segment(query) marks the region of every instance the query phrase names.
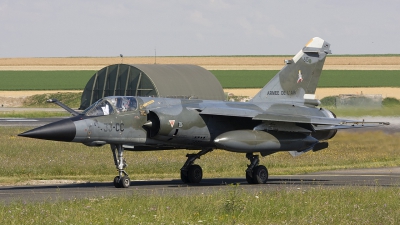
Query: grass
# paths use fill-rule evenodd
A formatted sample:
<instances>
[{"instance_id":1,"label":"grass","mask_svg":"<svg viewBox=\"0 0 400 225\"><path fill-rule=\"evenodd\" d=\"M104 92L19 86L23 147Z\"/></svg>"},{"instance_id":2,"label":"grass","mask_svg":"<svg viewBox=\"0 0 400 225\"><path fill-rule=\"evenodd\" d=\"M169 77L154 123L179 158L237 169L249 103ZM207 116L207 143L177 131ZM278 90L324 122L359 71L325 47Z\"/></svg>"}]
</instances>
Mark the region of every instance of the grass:
<instances>
[{"instance_id":1,"label":"grass","mask_svg":"<svg viewBox=\"0 0 400 225\"><path fill-rule=\"evenodd\" d=\"M7 205L0 205L0 221L4 224L154 224L333 224L400 224L399 204L400 194L397 187L339 187L335 188L317 187L310 187L303 189L290 189L282 190L278 188L272 188L260 190L247 191L238 186L231 186L226 189L210 194L169 194L159 195L155 194L145 195L135 193L117 197L98 197L65 201L40 202L30 203L23 200Z\"/></svg>"},{"instance_id":2,"label":"grass","mask_svg":"<svg viewBox=\"0 0 400 225\"><path fill-rule=\"evenodd\" d=\"M396 106L394 107L390 107L374 108L376 109L370 108L340 108L330 107L323 107L325 108L332 111L333 112L339 117L354 117L373 116L378 117L382 116L391 117L399 117L400 115L400 106Z\"/></svg>"},{"instance_id":3,"label":"grass","mask_svg":"<svg viewBox=\"0 0 400 225\"><path fill-rule=\"evenodd\" d=\"M223 88L260 88L270 81L272 77L275 76L278 71L270 70L213 70L209 72L214 74L221 84Z\"/></svg>"},{"instance_id":4,"label":"grass","mask_svg":"<svg viewBox=\"0 0 400 225\"><path fill-rule=\"evenodd\" d=\"M318 87L325 87L329 88L334 87L400 87L400 71L394 70L379 71L371 70L324 70L321 75ZM220 82L223 88L261 88L279 71L265 70L213 70L212 72Z\"/></svg>"},{"instance_id":5,"label":"grass","mask_svg":"<svg viewBox=\"0 0 400 225\"><path fill-rule=\"evenodd\" d=\"M0 111L0 117L11 118L9 117L22 118L36 118L57 117L67 117L71 116L71 114L62 109L58 105L54 104L46 103L46 100L51 99L57 99L66 105L72 108L77 108L80 106L81 96L82 93L77 93L65 92L63 93L40 94L29 96L25 98L23 103L23 107L48 108L56 108L61 110L59 111L15 111L17 110L11 111Z\"/></svg>"},{"instance_id":6,"label":"grass","mask_svg":"<svg viewBox=\"0 0 400 225\"><path fill-rule=\"evenodd\" d=\"M392 70L383 71L375 70L336 70L338 71L330 70L323 70L318 87L400 87L400 71Z\"/></svg>"},{"instance_id":7,"label":"grass","mask_svg":"<svg viewBox=\"0 0 400 225\"><path fill-rule=\"evenodd\" d=\"M96 71L0 71L0 76L3 80L0 84L0 90L83 90L87 82ZM400 71L394 70L377 71L371 70L367 71L363 70L324 70L320 79L318 87L400 87ZM265 70L213 70L209 72L212 72L220 82L223 88L261 88L279 71Z\"/></svg>"},{"instance_id":8,"label":"grass","mask_svg":"<svg viewBox=\"0 0 400 225\"><path fill-rule=\"evenodd\" d=\"M2 80L0 83L0 90L83 90L85 86L88 81L97 71L0 71L0 76Z\"/></svg>"},{"instance_id":9,"label":"grass","mask_svg":"<svg viewBox=\"0 0 400 225\"><path fill-rule=\"evenodd\" d=\"M116 171L109 146L97 147L89 147L76 143L69 143L32 139L15 136L29 128L1 127L0 132L0 183L13 183L30 180L48 179L66 179L96 181L111 181L116 174ZM400 143L400 134L387 134L379 132L353 133L338 133L330 142L329 149L313 153L308 153L294 159L286 152L278 153L262 158L261 163L267 166L271 175L300 174L326 170L330 170L350 168L362 168L391 167L400 165L400 154L398 154L398 147ZM129 165L126 170L132 179L157 179L166 178L179 179L179 171L186 159L185 155L195 151L183 150L170 150L172 151L125 152L125 156ZM234 153L220 150L216 150L204 156L196 162L203 167L204 177L244 177L244 171L248 162L244 154Z\"/></svg>"},{"instance_id":10,"label":"grass","mask_svg":"<svg viewBox=\"0 0 400 225\"><path fill-rule=\"evenodd\" d=\"M25 99L24 98L23 106L26 107L31 107L50 108L48 107L55 108L60 108L58 105L54 104L50 104L46 102L49 99L56 99L60 101L71 108L77 108L80 106L82 93L63 92L63 93L59 92L61 93L55 93L41 94L29 96Z\"/></svg>"},{"instance_id":11,"label":"grass","mask_svg":"<svg viewBox=\"0 0 400 225\"><path fill-rule=\"evenodd\" d=\"M387 116L391 117L400 115L400 102L398 99L389 97L383 99L381 108L373 108L366 105L362 108L358 107L353 107L349 104L347 107L337 108L335 107L336 103L336 96L327 96L321 100L321 106L325 108L334 112L337 116L342 117L350 117L373 116ZM363 99L359 100L356 100L353 102L360 106L360 103ZM365 103L369 102L364 100Z\"/></svg>"}]
</instances>

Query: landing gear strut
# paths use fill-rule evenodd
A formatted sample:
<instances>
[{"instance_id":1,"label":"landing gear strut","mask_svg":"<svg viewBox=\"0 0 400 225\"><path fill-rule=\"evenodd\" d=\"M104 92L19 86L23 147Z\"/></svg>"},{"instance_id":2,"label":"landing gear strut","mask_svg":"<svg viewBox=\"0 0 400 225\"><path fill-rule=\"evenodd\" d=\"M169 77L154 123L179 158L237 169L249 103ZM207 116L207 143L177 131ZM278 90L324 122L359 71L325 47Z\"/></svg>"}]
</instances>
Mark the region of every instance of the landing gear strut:
<instances>
[{"instance_id":1,"label":"landing gear strut","mask_svg":"<svg viewBox=\"0 0 400 225\"><path fill-rule=\"evenodd\" d=\"M121 144L119 144L115 145L111 144L111 150L113 154L114 162L117 169L119 175L115 177L113 183L116 188L128 188L130 185L130 180L127 173L124 170L127 166L125 159L123 157L123 152L124 150Z\"/></svg>"},{"instance_id":2,"label":"landing gear strut","mask_svg":"<svg viewBox=\"0 0 400 225\"><path fill-rule=\"evenodd\" d=\"M254 155L251 153L247 153L246 156L250 161L250 164L246 170L246 179L249 184L263 184L267 182L268 178L268 171L266 167L262 165L259 165L259 157L258 155Z\"/></svg>"},{"instance_id":3,"label":"landing gear strut","mask_svg":"<svg viewBox=\"0 0 400 225\"><path fill-rule=\"evenodd\" d=\"M203 174L202 172L202 168L198 165L194 164L195 159L200 159L200 156L204 155L212 151L214 149L210 148L207 148L202 150L196 154L187 154L186 157L188 158L187 160L181 169L181 180L185 183L199 183L202 179Z\"/></svg>"}]
</instances>

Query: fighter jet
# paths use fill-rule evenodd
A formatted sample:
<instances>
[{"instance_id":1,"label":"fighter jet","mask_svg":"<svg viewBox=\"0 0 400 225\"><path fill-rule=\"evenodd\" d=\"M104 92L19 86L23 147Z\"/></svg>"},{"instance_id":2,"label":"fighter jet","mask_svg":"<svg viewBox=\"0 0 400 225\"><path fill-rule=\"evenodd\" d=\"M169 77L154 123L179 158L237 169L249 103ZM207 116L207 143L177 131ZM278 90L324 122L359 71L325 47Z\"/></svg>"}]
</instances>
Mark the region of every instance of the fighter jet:
<instances>
[{"instance_id":1,"label":"fighter jet","mask_svg":"<svg viewBox=\"0 0 400 225\"><path fill-rule=\"evenodd\" d=\"M282 151L287 151L295 157L310 150L317 151L328 148L327 140L334 137L338 129L357 128L380 126L390 124L385 122L368 122L336 118L335 113L320 107L320 101L315 98L315 93L326 56L331 53L330 44L320 38L314 37L292 59L286 60L283 68L248 102L233 102L209 100L197 100L151 97L123 96L110 96L100 99L81 113L76 112L56 100L48 100L60 105L74 116L18 134L19 136L57 141L81 143L88 146L97 146L110 145L118 173L113 182L116 188L126 188L130 186L130 179L125 170L126 164L123 154L125 150L132 151L163 150L181 149L200 150L195 154L186 154L187 159L180 171L181 180L185 183L199 183L203 176L202 168L194 162L205 154L217 149L245 154L250 163L245 171L246 180L250 184L262 184L268 181L268 169L260 163L259 155L265 156Z\"/></svg>"}]
</instances>

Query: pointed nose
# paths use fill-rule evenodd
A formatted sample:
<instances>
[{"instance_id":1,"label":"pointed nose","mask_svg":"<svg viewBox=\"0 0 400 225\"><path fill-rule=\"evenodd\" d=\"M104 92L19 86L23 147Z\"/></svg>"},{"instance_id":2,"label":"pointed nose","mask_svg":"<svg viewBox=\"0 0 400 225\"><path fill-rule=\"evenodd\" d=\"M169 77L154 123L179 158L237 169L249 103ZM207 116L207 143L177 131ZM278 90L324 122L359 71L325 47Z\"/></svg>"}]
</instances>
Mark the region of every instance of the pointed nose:
<instances>
[{"instance_id":1,"label":"pointed nose","mask_svg":"<svg viewBox=\"0 0 400 225\"><path fill-rule=\"evenodd\" d=\"M76 132L76 128L73 121L70 119L64 119L59 121L42 126L25 132L18 135L18 136L34 138L39 139L51 140L60 141L70 142L75 138Z\"/></svg>"}]
</instances>

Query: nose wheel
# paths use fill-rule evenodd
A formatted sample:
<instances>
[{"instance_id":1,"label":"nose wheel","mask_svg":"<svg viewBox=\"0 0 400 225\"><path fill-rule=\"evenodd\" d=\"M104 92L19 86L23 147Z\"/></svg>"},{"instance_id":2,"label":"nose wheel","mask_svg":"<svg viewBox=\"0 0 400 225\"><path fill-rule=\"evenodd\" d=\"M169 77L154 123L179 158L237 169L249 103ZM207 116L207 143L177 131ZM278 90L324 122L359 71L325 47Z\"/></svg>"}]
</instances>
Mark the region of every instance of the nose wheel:
<instances>
[{"instance_id":1,"label":"nose wheel","mask_svg":"<svg viewBox=\"0 0 400 225\"><path fill-rule=\"evenodd\" d=\"M123 153L124 149L123 149L122 145L111 145L111 149L113 154L114 162L117 169L119 175L114 178L113 183L116 188L128 188L130 185L130 179L128 175L124 170L127 166L125 159L123 157Z\"/></svg>"},{"instance_id":2,"label":"nose wheel","mask_svg":"<svg viewBox=\"0 0 400 225\"><path fill-rule=\"evenodd\" d=\"M123 176L121 179L120 176L116 176L114 179L113 183L116 188L128 188L130 185L130 178L127 176Z\"/></svg>"}]
</instances>

